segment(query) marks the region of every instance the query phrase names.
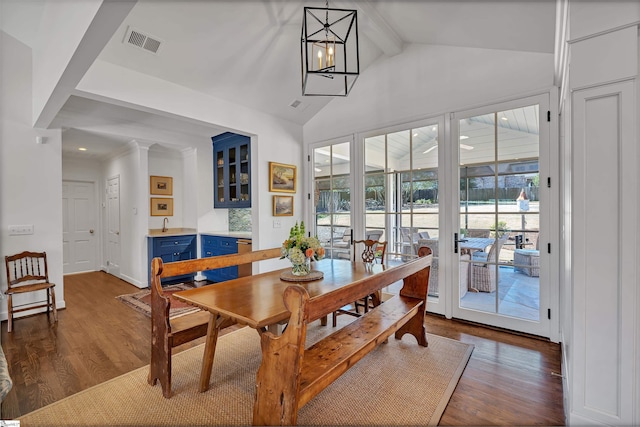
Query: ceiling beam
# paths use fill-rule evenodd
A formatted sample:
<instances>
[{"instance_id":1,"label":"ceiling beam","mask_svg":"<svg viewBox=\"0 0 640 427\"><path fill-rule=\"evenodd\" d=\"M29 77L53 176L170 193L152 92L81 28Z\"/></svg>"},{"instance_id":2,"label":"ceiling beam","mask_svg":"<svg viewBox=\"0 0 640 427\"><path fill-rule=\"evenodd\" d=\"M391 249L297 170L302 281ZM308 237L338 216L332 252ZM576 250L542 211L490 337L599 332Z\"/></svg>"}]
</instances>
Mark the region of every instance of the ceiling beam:
<instances>
[{"instance_id":1,"label":"ceiling beam","mask_svg":"<svg viewBox=\"0 0 640 427\"><path fill-rule=\"evenodd\" d=\"M47 128L51 123L70 95L107 43L135 5L138 0L123 0L119 1L111 0L101 2L82 38L69 59L57 81L46 74L52 71L47 67L56 51L50 46L60 41L53 34L47 33L43 36L43 46L38 48L36 52L46 51L46 55L36 56L33 65L35 69L33 78L36 92L44 92L45 97L34 102L33 111L33 126L37 128ZM65 26L64 19L70 20L68 16L59 13L56 20L52 19L48 23L52 29ZM49 7L55 7L52 1ZM51 87L51 81L57 82ZM49 52L50 47L54 52Z\"/></svg>"}]
</instances>

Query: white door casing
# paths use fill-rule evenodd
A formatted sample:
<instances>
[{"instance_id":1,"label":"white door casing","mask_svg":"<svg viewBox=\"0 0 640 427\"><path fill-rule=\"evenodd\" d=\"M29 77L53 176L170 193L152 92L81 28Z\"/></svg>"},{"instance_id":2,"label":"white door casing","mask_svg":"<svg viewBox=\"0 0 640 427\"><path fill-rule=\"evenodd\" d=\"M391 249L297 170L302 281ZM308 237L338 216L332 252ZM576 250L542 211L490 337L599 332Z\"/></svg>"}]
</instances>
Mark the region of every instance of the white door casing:
<instances>
[{"instance_id":1,"label":"white door casing","mask_svg":"<svg viewBox=\"0 0 640 427\"><path fill-rule=\"evenodd\" d=\"M107 186L107 232L108 236L107 241L107 272L118 277L120 276L120 258L121 254L120 241L120 204L119 197L120 193L119 180L119 176L108 179Z\"/></svg>"}]
</instances>

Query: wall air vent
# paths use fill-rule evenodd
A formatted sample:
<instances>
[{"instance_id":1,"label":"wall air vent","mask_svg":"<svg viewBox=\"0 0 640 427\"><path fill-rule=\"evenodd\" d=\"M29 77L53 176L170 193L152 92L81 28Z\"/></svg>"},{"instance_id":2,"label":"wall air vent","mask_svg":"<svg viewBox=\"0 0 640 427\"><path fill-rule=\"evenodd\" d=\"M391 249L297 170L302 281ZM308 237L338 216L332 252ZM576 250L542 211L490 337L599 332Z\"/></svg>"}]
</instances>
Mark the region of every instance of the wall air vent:
<instances>
[{"instance_id":1,"label":"wall air vent","mask_svg":"<svg viewBox=\"0 0 640 427\"><path fill-rule=\"evenodd\" d=\"M162 44L162 41L155 37L145 34L139 30L128 27L123 43L129 45L145 50L154 54L158 54L160 48Z\"/></svg>"}]
</instances>

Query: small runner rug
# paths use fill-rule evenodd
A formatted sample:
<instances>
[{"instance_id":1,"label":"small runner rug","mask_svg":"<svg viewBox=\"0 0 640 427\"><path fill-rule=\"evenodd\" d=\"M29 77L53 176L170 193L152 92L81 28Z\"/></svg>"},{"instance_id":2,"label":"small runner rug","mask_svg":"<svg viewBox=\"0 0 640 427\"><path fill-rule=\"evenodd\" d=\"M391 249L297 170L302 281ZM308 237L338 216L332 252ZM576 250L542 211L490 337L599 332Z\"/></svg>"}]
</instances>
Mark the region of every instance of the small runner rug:
<instances>
[{"instance_id":1,"label":"small runner rug","mask_svg":"<svg viewBox=\"0 0 640 427\"><path fill-rule=\"evenodd\" d=\"M170 318L173 318L198 311L199 309L189 305L172 297L174 292L195 288L191 285L186 283L180 283L180 284L165 286L163 288L163 294L171 297ZM151 308L150 304L151 296L151 289L145 289L135 293L117 296L116 298L138 311L151 318Z\"/></svg>"},{"instance_id":2,"label":"small runner rug","mask_svg":"<svg viewBox=\"0 0 640 427\"><path fill-rule=\"evenodd\" d=\"M197 391L204 344L175 354L172 361L172 398L164 399L160 385L150 386L147 382L148 367L144 367L88 389L20 417L22 427L41 426L169 426L251 425L255 388L256 374L261 358L259 337L255 330L245 327L220 337L216 350L210 389L203 394ZM393 338L370 353L313 399L299 411L298 425L385 425L437 425L470 357L473 346L440 336L428 335L429 346L425 348L417 345L413 337L405 335L401 341ZM331 326L322 327L316 321L308 330L309 344L334 330ZM352 316L339 316L339 322L343 323Z\"/></svg>"}]
</instances>

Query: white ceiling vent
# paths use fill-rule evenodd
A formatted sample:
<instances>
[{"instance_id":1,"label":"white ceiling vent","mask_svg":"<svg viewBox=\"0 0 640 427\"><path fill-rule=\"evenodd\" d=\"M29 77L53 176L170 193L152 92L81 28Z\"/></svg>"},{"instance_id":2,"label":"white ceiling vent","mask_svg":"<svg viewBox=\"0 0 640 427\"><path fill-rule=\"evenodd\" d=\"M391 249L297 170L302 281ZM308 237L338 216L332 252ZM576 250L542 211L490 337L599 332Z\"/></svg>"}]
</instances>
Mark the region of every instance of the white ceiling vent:
<instances>
[{"instance_id":1,"label":"white ceiling vent","mask_svg":"<svg viewBox=\"0 0 640 427\"><path fill-rule=\"evenodd\" d=\"M123 43L129 45L134 46L152 53L157 55L162 44L162 41L155 37L145 34L139 30L128 27Z\"/></svg>"}]
</instances>

